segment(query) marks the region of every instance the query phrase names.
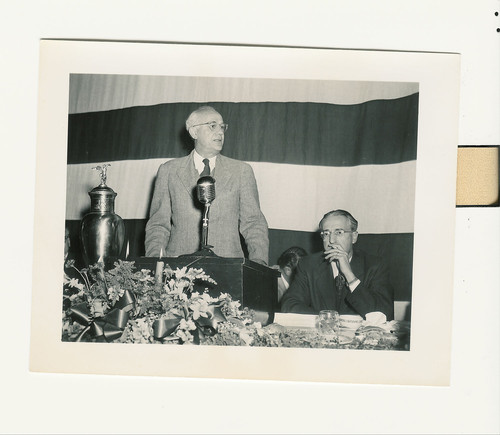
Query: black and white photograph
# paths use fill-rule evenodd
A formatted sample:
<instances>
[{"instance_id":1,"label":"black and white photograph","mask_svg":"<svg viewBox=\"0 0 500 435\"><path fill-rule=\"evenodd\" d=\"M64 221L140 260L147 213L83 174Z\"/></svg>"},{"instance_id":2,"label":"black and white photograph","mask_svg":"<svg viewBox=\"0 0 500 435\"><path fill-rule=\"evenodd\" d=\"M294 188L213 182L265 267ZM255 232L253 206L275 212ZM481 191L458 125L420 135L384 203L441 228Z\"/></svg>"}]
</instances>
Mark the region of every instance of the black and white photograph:
<instances>
[{"instance_id":1,"label":"black and white photograph","mask_svg":"<svg viewBox=\"0 0 500 435\"><path fill-rule=\"evenodd\" d=\"M408 350L413 248L413 227L418 115L418 83L358 82L104 75L71 75L68 130L68 170L66 226L68 233L68 265L65 295L64 339L107 338L105 330L96 336L87 317L81 322L81 314L106 319L123 297L135 299L125 333L117 339L122 342L281 346ZM316 316L323 311L331 311L333 331L324 331ZM313 334L283 327L300 325L314 328ZM134 264L115 264L118 259ZM216 308L219 318L211 320Z\"/></svg>"},{"instance_id":2,"label":"black and white photograph","mask_svg":"<svg viewBox=\"0 0 500 435\"><path fill-rule=\"evenodd\" d=\"M417 310L428 289L417 282L426 282L414 248L436 229L419 234L416 228L423 215L416 196L420 173L430 173L428 121L439 102L439 92L422 94L421 88L437 77L421 73L434 63L446 65L439 74L448 74L450 97L443 105L453 104L456 58L452 55L340 51L185 45L142 46L131 44L42 41L42 64L47 66L47 91L61 91L47 103L67 98L57 113L61 124L58 161L64 174L65 207L58 234L51 235L51 245L59 248L61 283L56 305L63 311L57 346L64 352L153 352L196 355L217 362L199 367L208 376L235 377L221 363L221 354L243 359L236 378L295 379L297 371L276 373L264 359L270 358L284 364L298 353L320 364L354 358L372 364L380 358L399 364L401 352L414 359L413 342L431 325L418 322L419 316L433 312L439 305L434 297L419 314ZM156 51L170 61L159 71L155 64L148 75L127 64L117 72L117 62L129 51L146 59ZM228 69L216 61L237 56L259 67ZM371 379L400 383L420 382L404 371L394 371L391 376ZM70 61L78 51L95 55L84 73ZM446 357L438 368L443 377L425 371L418 376L446 382ZM187 55L203 57L198 66L178 67ZM306 60L311 69L288 74L288 66ZM446 313L440 308L439 322L445 338L448 326ZM341 382L370 376L354 370L352 377L343 372ZM101 55L109 59L108 68L94 67ZM447 143L447 119L437 129ZM185 376L200 376L199 370L181 367ZM321 370L307 375L305 379L324 380ZM168 374L180 373L174 364L161 367ZM414 67L411 75L396 70L407 70L409 64ZM444 353L450 344L445 339L441 346ZM51 89L50 81L65 78ZM213 58L208 68L203 55ZM449 294L444 287L440 294L445 299ZM450 176L442 168L437 176Z\"/></svg>"},{"instance_id":3,"label":"black and white photograph","mask_svg":"<svg viewBox=\"0 0 500 435\"><path fill-rule=\"evenodd\" d=\"M0 364L0 432L11 434L125 433L130 434L499 434L500 430L500 333L498 166L500 102L500 0L478 2L294 0L235 2L107 0L103 1L20 0L2 3L0 142L2 146L2 340Z\"/></svg>"}]
</instances>

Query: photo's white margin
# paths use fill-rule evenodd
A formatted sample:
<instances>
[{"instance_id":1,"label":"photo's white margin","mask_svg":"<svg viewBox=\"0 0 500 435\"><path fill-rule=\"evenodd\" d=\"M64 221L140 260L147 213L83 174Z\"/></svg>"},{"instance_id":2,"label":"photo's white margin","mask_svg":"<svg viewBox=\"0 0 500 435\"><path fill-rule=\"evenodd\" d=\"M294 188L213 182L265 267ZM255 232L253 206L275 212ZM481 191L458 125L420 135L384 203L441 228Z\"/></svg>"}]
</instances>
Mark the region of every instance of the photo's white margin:
<instances>
[{"instance_id":1,"label":"photo's white margin","mask_svg":"<svg viewBox=\"0 0 500 435\"><path fill-rule=\"evenodd\" d=\"M35 229L30 366L31 371L70 373L86 373L277 380L318 381L375 384L422 385L449 385L454 246L456 160L458 138L459 56L455 54L223 46L59 41L42 41L40 47L40 67L35 210ZM272 78L287 79L419 82L419 118L416 191L411 350L407 352L195 346L160 346L61 342L61 290L65 209L66 167L69 78L70 73Z\"/></svg>"}]
</instances>

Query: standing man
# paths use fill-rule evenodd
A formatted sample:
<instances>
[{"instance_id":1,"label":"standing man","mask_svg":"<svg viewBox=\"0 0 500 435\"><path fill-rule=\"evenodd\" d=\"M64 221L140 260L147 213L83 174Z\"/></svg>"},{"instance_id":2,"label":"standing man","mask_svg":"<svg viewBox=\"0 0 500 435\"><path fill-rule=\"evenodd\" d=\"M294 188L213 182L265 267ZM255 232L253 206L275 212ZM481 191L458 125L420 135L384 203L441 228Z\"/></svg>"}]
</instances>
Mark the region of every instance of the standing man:
<instances>
[{"instance_id":1,"label":"standing man","mask_svg":"<svg viewBox=\"0 0 500 435\"><path fill-rule=\"evenodd\" d=\"M284 295L282 301L282 312L317 314L321 310L335 310L342 314L358 314L365 318L368 313L382 313L390 321L393 317L393 303L392 290L389 280L388 268L380 258L369 255L354 247L358 237L358 222L349 212L342 210L334 210L324 215L319 224L321 237L323 241L324 251L302 258L298 265L296 275L289 289Z\"/></svg>"},{"instance_id":2,"label":"standing man","mask_svg":"<svg viewBox=\"0 0 500 435\"><path fill-rule=\"evenodd\" d=\"M246 163L220 155L224 142L224 134L228 127L219 113L211 106L202 106L190 114L186 121L186 128L194 142L194 150L186 157L171 160L161 165L158 171L150 211L150 217L146 227L145 247L147 256L176 256L193 253L199 249L201 237L200 231L203 208L196 196L197 181L200 176L211 175L215 180L215 197L210 207L210 224L208 234L208 244L213 246L213 252L222 257L244 257L239 235L244 237L250 260L267 265L269 247L268 226L265 218L260 209L257 185L251 166Z\"/></svg>"}]
</instances>

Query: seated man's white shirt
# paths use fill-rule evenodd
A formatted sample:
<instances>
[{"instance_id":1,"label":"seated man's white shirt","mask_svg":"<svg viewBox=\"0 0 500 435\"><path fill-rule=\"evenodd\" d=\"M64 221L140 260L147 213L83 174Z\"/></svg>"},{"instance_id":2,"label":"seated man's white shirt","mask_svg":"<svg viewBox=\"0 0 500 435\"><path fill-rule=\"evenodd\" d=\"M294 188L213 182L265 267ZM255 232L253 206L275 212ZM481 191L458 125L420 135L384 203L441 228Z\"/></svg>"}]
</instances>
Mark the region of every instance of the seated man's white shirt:
<instances>
[{"instance_id":1,"label":"seated man's white shirt","mask_svg":"<svg viewBox=\"0 0 500 435\"><path fill-rule=\"evenodd\" d=\"M282 273L278 279L278 302L279 302L284 294L288 289L289 288L289 284L283 275Z\"/></svg>"},{"instance_id":2,"label":"seated man's white shirt","mask_svg":"<svg viewBox=\"0 0 500 435\"><path fill-rule=\"evenodd\" d=\"M349 285L348 283L349 290L350 288L351 293L355 290L360 283L360 281L357 277L356 280L351 284ZM339 272L337 267L335 261L330 262L332 269L335 279L338 276ZM349 259L349 262L351 262L352 256L352 254Z\"/></svg>"}]
</instances>

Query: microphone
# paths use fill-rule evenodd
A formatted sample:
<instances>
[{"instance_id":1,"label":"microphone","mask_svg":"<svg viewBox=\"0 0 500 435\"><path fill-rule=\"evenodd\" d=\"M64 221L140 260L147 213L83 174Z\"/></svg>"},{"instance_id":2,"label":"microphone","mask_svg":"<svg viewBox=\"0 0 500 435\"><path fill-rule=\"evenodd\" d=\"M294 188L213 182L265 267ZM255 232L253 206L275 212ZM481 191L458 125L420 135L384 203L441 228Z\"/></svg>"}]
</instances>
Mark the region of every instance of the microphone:
<instances>
[{"instance_id":1,"label":"microphone","mask_svg":"<svg viewBox=\"0 0 500 435\"><path fill-rule=\"evenodd\" d=\"M197 196L199 201L203 204L210 204L215 198L215 179L210 176L203 176L198 179L197 184Z\"/></svg>"},{"instance_id":2,"label":"microphone","mask_svg":"<svg viewBox=\"0 0 500 435\"><path fill-rule=\"evenodd\" d=\"M187 254L187 256L199 256L203 257L210 256L217 256L210 248L214 247L208 244L209 215L209 211L211 204L215 198L215 179L210 176L202 176L197 180L196 192L197 198L204 207L201 225L201 245L199 250L192 254Z\"/></svg>"},{"instance_id":3,"label":"microphone","mask_svg":"<svg viewBox=\"0 0 500 435\"><path fill-rule=\"evenodd\" d=\"M200 203L204 204L204 209L202 221L201 252L210 252L210 245L208 245L208 238L209 216L209 209L212 202L215 198L215 179L210 176L203 176L198 179L197 184L197 196Z\"/></svg>"}]
</instances>

